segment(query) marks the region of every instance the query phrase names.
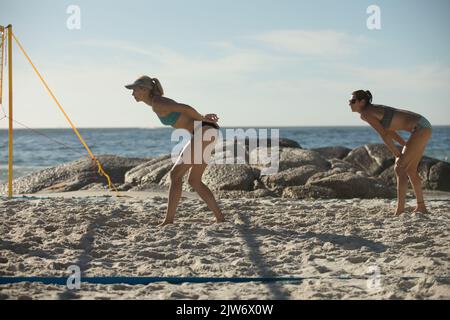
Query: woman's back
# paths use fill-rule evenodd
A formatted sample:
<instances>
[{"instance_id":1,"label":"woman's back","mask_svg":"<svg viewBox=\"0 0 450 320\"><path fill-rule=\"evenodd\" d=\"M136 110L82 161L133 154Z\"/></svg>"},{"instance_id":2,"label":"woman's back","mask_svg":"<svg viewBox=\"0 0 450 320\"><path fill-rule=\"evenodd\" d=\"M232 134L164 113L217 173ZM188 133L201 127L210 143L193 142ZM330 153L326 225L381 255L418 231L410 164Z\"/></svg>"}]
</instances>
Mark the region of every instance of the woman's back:
<instances>
[{"instance_id":1,"label":"woman's back","mask_svg":"<svg viewBox=\"0 0 450 320\"><path fill-rule=\"evenodd\" d=\"M413 130L421 116L419 114L406 110L394 108L388 106L376 104L372 104L369 108L370 108L370 113L374 116L379 120L381 125L387 130L395 131L402 130L411 132Z\"/></svg>"}]
</instances>

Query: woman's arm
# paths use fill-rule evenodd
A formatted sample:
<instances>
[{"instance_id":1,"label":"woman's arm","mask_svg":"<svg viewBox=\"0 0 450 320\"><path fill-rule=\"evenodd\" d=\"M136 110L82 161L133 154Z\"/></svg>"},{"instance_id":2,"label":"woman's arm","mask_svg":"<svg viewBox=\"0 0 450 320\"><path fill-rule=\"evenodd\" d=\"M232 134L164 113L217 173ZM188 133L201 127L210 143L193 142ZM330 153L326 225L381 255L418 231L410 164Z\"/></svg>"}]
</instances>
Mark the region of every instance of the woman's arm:
<instances>
[{"instance_id":1,"label":"woman's arm","mask_svg":"<svg viewBox=\"0 0 450 320\"><path fill-rule=\"evenodd\" d=\"M371 125L378 133L388 148L396 158L400 157L401 153L397 148L394 143L393 144L392 138L388 131L385 130L376 118L370 115L366 114L361 114L361 119L365 121Z\"/></svg>"},{"instance_id":2,"label":"woman's arm","mask_svg":"<svg viewBox=\"0 0 450 320\"><path fill-rule=\"evenodd\" d=\"M394 131L389 131L388 135L393 139L398 142L401 146L405 146L406 143L403 138Z\"/></svg>"}]
</instances>

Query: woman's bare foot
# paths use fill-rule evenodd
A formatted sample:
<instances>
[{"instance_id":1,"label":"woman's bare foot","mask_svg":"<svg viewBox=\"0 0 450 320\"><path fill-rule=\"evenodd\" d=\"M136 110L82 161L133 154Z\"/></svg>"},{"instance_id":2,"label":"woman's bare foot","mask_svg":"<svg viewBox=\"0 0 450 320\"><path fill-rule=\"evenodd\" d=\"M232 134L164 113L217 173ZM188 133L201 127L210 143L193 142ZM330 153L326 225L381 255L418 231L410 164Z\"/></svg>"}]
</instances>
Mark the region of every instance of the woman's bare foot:
<instances>
[{"instance_id":1,"label":"woman's bare foot","mask_svg":"<svg viewBox=\"0 0 450 320\"><path fill-rule=\"evenodd\" d=\"M222 223L226 222L225 218L223 217L219 218L216 218L216 223Z\"/></svg>"},{"instance_id":2,"label":"woman's bare foot","mask_svg":"<svg viewBox=\"0 0 450 320\"><path fill-rule=\"evenodd\" d=\"M413 213L420 213L427 214L429 213L426 208L425 203L423 201L419 201L421 202L418 202L416 207L413 211Z\"/></svg>"},{"instance_id":3,"label":"woman's bare foot","mask_svg":"<svg viewBox=\"0 0 450 320\"><path fill-rule=\"evenodd\" d=\"M397 208L394 214L394 216L398 216L404 213L405 209Z\"/></svg>"},{"instance_id":4,"label":"woman's bare foot","mask_svg":"<svg viewBox=\"0 0 450 320\"><path fill-rule=\"evenodd\" d=\"M416 213L429 214L429 213L425 206L418 206L411 212Z\"/></svg>"},{"instance_id":5,"label":"woman's bare foot","mask_svg":"<svg viewBox=\"0 0 450 320\"><path fill-rule=\"evenodd\" d=\"M174 222L172 221L167 221L165 220L164 222L158 225L158 227L163 227L170 224L174 224Z\"/></svg>"}]
</instances>

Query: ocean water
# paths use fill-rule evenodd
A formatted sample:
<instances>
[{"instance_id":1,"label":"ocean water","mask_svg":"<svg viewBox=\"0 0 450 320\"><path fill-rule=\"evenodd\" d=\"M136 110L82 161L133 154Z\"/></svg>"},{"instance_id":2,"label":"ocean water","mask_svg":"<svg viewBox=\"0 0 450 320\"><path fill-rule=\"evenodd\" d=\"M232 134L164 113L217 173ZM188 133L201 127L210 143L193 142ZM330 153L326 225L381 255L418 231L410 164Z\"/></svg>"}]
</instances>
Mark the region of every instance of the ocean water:
<instances>
[{"instance_id":1,"label":"ocean water","mask_svg":"<svg viewBox=\"0 0 450 320\"><path fill-rule=\"evenodd\" d=\"M87 155L87 153L75 134L71 129L40 129L36 130L18 129L14 131L14 178L20 177L41 169L72 161ZM99 128L95 129L78 129L95 155L110 154L131 157L153 157L170 153L172 149L179 141L171 142L172 128L141 129L137 128ZM352 148L371 143L382 143L381 139L371 127L287 127L280 129L280 137L287 138L297 141L304 148L315 148L329 146L343 146ZM443 160L448 162L450 155L450 126L435 126L433 130L433 135L426 148L425 155ZM0 182L5 182L7 178L8 148L8 131L3 128L0 132ZM406 140L410 134L402 133L400 133ZM221 128L224 136L226 128Z\"/></svg>"}]
</instances>

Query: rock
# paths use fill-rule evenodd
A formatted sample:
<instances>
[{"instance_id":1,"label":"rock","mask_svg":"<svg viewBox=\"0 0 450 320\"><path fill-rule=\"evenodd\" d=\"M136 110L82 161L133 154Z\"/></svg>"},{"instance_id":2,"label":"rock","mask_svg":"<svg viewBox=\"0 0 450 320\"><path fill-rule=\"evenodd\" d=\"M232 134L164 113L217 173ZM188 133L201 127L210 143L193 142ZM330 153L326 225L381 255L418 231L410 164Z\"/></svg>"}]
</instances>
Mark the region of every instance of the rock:
<instances>
[{"instance_id":1,"label":"rock","mask_svg":"<svg viewBox=\"0 0 450 320\"><path fill-rule=\"evenodd\" d=\"M283 198L300 199L329 199L336 198L337 196L336 192L329 188L322 187L310 185L308 186L298 186L288 187L283 190L282 196Z\"/></svg>"},{"instance_id":2,"label":"rock","mask_svg":"<svg viewBox=\"0 0 450 320\"><path fill-rule=\"evenodd\" d=\"M396 186L397 181L396 179L396 175L394 169L394 165L391 166L383 171L378 177L381 180L387 185L390 186Z\"/></svg>"},{"instance_id":3,"label":"rock","mask_svg":"<svg viewBox=\"0 0 450 320\"><path fill-rule=\"evenodd\" d=\"M206 167L202 181L214 191L234 191L226 197L239 197L240 192L247 197L276 196L290 198L390 198L396 196L392 187L396 185L396 180L393 163L394 159L384 145L369 145L352 150L344 159L339 159L349 150L342 147L319 148L315 150L305 150L298 147L279 147L278 162L271 163L271 149L262 147L260 146L248 153L248 160L254 160L259 152L267 155L268 163L232 164L212 164ZM40 171L14 181L14 193L59 192L81 190L107 190L106 179L97 173L97 168L90 158L85 157L70 163ZM170 154L152 159L127 158L112 156L98 156L99 160L119 191L132 191L161 189L166 190L170 183L170 169L174 166ZM450 192L450 163L424 157L420 163L418 169L425 188ZM194 191L188 184L189 171L183 178L183 190ZM6 195L7 185L0 185L0 192ZM282 145L294 145L295 141L289 140L282 143ZM222 148L216 154L226 154L228 150ZM236 141L230 141L229 146L239 147ZM273 174L267 176L269 168L274 170ZM240 145L243 152L246 146Z\"/></svg>"},{"instance_id":4,"label":"rock","mask_svg":"<svg viewBox=\"0 0 450 320\"><path fill-rule=\"evenodd\" d=\"M429 176L428 183L433 190L450 191L450 163L440 161L431 167L429 172Z\"/></svg>"},{"instance_id":5,"label":"rock","mask_svg":"<svg viewBox=\"0 0 450 320\"><path fill-rule=\"evenodd\" d=\"M361 170L361 168L349 162L343 160L337 159L330 159L329 161L331 166L331 170L334 170L336 173L341 172L350 172L355 173Z\"/></svg>"},{"instance_id":6,"label":"rock","mask_svg":"<svg viewBox=\"0 0 450 320\"><path fill-rule=\"evenodd\" d=\"M243 141L239 141L235 140L224 140L216 144L214 150L213 156L212 160L218 163L225 163L225 159L232 158L236 158L238 157L244 161L248 161L248 151ZM222 162L217 162L219 159L223 159ZM237 163L235 160L233 163Z\"/></svg>"},{"instance_id":7,"label":"rock","mask_svg":"<svg viewBox=\"0 0 450 320\"><path fill-rule=\"evenodd\" d=\"M154 183L159 183L162 177L173 167L174 163L173 163L170 155L166 155L158 158L153 159L138 166L133 168L125 174L125 182L134 185Z\"/></svg>"},{"instance_id":8,"label":"rock","mask_svg":"<svg viewBox=\"0 0 450 320\"><path fill-rule=\"evenodd\" d=\"M259 170L253 168L245 164L238 164L236 165L211 165L206 168L202 181L213 190L246 190L248 191L253 189L254 182L259 176Z\"/></svg>"},{"instance_id":9,"label":"rock","mask_svg":"<svg viewBox=\"0 0 450 320\"><path fill-rule=\"evenodd\" d=\"M262 181L258 180L254 180L253 190L264 189L266 189L266 187Z\"/></svg>"},{"instance_id":10,"label":"rock","mask_svg":"<svg viewBox=\"0 0 450 320\"><path fill-rule=\"evenodd\" d=\"M340 146L334 146L336 147L330 146L332 147L325 147L310 149L317 152L323 157L323 158L328 160L333 159L342 159L346 157L352 149Z\"/></svg>"},{"instance_id":11,"label":"rock","mask_svg":"<svg viewBox=\"0 0 450 320\"><path fill-rule=\"evenodd\" d=\"M320 173L313 176L307 182L306 186L317 186L331 189L335 191L337 198L351 199L352 198L363 198L367 199L376 198L391 198L395 197L395 190L389 187L381 181L374 178L348 172L340 173L334 173L328 172L326 173Z\"/></svg>"},{"instance_id":12,"label":"rock","mask_svg":"<svg viewBox=\"0 0 450 320\"><path fill-rule=\"evenodd\" d=\"M302 148L300 144L297 142L293 140L285 138L280 138L279 141L279 147L288 148Z\"/></svg>"},{"instance_id":13,"label":"rock","mask_svg":"<svg viewBox=\"0 0 450 320\"><path fill-rule=\"evenodd\" d=\"M295 148L279 148L279 167L278 171L281 171L306 165L314 165L322 170L326 170L330 168L330 164L328 161L321 157L319 153L315 151L301 149ZM257 167L261 168L273 166L275 164L271 163L267 164L258 156L259 152L269 160L271 160L271 149L267 148L257 148L250 153L251 165Z\"/></svg>"},{"instance_id":14,"label":"rock","mask_svg":"<svg viewBox=\"0 0 450 320\"><path fill-rule=\"evenodd\" d=\"M379 174L389 167L395 162L395 158L389 150L384 144L372 144L370 145L366 145L352 150L344 159L344 160L360 167L370 174L370 175L375 176Z\"/></svg>"},{"instance_id":15,"label":"rock","mask_svg":"<svg viewBox=\"0 0 450 320\"><path fill-rule=\"evenodd\" d=\"M234 165L208 165L203 175L202 180L211 190L243 190L248 191L253 190L254 182L259 176L259 171L245 164L238 164ZM192 191L194 190L189 186L188 181L189 171L183 178L183 190ZM170 175L168 172L161 180L160 184L166 186L170 186Z\"/></svg>"},{"instance_id":16,"label":"rock","mask_svg":"<svg viewBox=\"0 0 450 320\"><path fill-rule=\"evenodd\" d=\"M245 141L245 146L248 152L251 152L254 148L249 148L252 141L252 145L256 148L261 147L265 147L270 148L271 146L271 142L272 142L270 138L264 139L252 139L246 138ZM279 138L278 146L281 148L300 148L301 150L301 147L298 142L295 141L290 139L284 138ZM241 139L241 143L243 142Z\"/></svg>"},{"instance_id":17,"label":"rock","mask_svg":"<svg viewBox=\"0 0 450 320\"><path fill-rule=\"evenodd\" d=\"M433 166L439 162L439 160L432 158L424 156L421 160L418 167L418 171L419 175L422 180L422 185L424 189L434 189L435 185L431 184L429 180L430 171ZM396 183L396 178L395 173L393 167L392 168L392 173L394 176L394 183Z\"/></svg>"},{"instance_id":18,"label":"rock","mask_svg":"<svg viewBox=\"0 0 450 320\"><path fill-rule=\"evenodd\" d=\"M238 140L236 137L234 140L224 140L216 144L214 151L214 157L213 155L214 162L220 164L229 163L224 160L232 157L241 159L241 163L236 161L230 163L242 164L249 164L249 153L258 148L271 148L271 141L269 138L264 140L260 139L252 139L248 138ZM301 147L296 141L284 138L279 138L279 148L296 148L301 149ZM218 163L218 159L222 159L222 161Z\"/></svg>"},{"instance_id":19,"label":"rock","mask_svg":"<svg viewBox=\"0 0 450 320\"><path fill-rule=\"evenodd\" d=\"M300 167L288 169L273 175L269 175L261 177L261 180L267 188L284 187L289 186L293 186L304 185L311 176L319 172L323 171L322 169L313 165L305 165Z\"/></svg>"},{"instance_id":20,"label":"rock","mask_svg":"<svg viewBox=\"0 0 450 320\"><path fill-rule=\"evenodd\" d=\"M88 157L84 157L75 161L65 164L33 173L27 176L19 178L13 181L14 193L33 193L41 191L46 191L50 192L55 191L61 192L79 190L91 184L101 184L106 185L107 181L105 177L99 175L97 165ZM134 167L144 162L148 161L148 159L134 158L127 158L115 156L103 155L97 157L106 173L110 175L111 181L115 184L123 184L125 173ZM5 184L0 187L0 193L7 193L7 185Z\"/></svg>"}]
</instances>

